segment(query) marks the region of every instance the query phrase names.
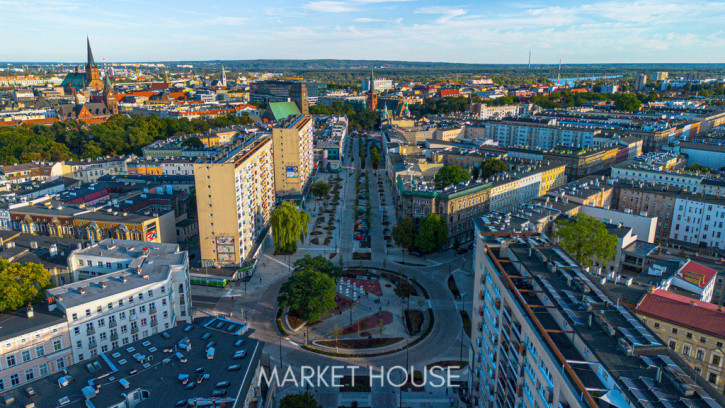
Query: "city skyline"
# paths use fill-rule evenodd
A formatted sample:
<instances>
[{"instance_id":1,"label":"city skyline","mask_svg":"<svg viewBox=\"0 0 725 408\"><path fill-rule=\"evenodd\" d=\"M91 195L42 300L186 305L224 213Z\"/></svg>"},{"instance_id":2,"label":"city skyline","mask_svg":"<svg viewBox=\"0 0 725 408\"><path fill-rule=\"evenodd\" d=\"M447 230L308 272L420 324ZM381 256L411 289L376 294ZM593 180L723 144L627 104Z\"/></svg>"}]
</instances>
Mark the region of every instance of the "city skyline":
<instances>
[{"instance_id":1,"label":"city skyline","mask_svg":"<svg viewBox=\"0 0 725 408\"><path fill-rule=\"evenodd\" d=\"M135 1L116 2L111 5L62 1L24 1L5 0L0 3L0 24L5 38L20 38L24 41L6 42L2 53L6 62L78 62L84 59L77 46L89 34L98 61L116 62L198 60L295 59L356 59L518 64L526 64L531 50L533 64L556 64L560 58L566 63L720 63L725 52L725 34L718 24L725 16L725 4L703 1L686 4L648 1L628 2L615 0L580 3L543 1L463 3L449 1L397 0L308 1L296 3L287 0L255 5L222 1L203 9L188 1L151 3L142 10Z\"/></svg>"}]
</instances>

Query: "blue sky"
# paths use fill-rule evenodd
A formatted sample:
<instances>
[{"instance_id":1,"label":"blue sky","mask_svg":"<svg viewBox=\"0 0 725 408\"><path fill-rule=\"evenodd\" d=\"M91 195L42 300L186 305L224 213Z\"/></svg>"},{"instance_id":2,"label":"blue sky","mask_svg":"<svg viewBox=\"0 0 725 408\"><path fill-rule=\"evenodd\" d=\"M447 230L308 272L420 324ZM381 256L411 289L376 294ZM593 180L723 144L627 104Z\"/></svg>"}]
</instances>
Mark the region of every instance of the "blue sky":
<instances>
[{"instance_id":1,"label":"blue sky","mask_svg":"<svg viewBox=\"0 0 725 408\"><path fill-rule=\"evenodd\" d=\"M725 1L642 0L520 1L480 0L476 1L420 0L210 0L204 1L128 0L0 0L0 61L82 61L85 57L85 35L89 34L97 62L105 58L109 62L176 60L243 59L371 59L484 63L526 63L531 49L533 63L557 63L560 57L565 63L677 62L725 62Z\"/></svg>"}]
</instances>

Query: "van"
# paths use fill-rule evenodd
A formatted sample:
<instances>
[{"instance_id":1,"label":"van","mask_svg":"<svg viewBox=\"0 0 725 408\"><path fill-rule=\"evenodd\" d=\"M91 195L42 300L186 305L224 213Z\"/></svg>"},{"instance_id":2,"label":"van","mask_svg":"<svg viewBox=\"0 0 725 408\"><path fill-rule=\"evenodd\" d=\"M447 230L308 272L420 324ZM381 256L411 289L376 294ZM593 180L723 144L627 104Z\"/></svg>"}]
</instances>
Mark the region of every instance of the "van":
<instances>
[{"instance_id":1,"label":"van","mask_svg":"<svg viewBox=\"0 0 725 408\"><path fill-rule=\"evenodd\" d=\"M207 350L207 353L206 358L209 360L213 359L215 354L215 348L211 347L210 346Z\"/></svg>"}]
</instances>

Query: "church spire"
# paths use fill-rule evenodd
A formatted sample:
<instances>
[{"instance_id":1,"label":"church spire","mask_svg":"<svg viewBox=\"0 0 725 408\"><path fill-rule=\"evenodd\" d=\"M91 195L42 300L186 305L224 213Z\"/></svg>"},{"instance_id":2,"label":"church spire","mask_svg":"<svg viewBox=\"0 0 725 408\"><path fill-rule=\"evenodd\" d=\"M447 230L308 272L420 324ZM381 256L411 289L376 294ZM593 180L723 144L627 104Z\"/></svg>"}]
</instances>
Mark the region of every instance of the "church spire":
<instances>
[{"instance_id":1,"label":"church spire","mask_svg":"<svg viewBox=\"0 0 725 408\"><path fill-rule=\"evenodd\" d=\"M87 35L87 64L90 68L91 67L94 65L95 65L91 48L89 37Z\"/></svg>"},{"instance_id":2,"label":"church spire","mask_svg":"<svg viewBox=\"0 0 725 408\"><path fill-rule=\"evenodd\" d=\"M370 92L373 93L375 92L374 83L374 65L371 69L370 84Z\"/></svg>"},{"instance_id":3,"label":"church spire","mask_svg":"<svg viewBox=\"0 0 725 408\"><path fill-rule=\"evenodd\" d=\"M113 86L108 75L105 76L104 87L104 92L114 91L113 90Z\"/></svg>"}]
</instances>

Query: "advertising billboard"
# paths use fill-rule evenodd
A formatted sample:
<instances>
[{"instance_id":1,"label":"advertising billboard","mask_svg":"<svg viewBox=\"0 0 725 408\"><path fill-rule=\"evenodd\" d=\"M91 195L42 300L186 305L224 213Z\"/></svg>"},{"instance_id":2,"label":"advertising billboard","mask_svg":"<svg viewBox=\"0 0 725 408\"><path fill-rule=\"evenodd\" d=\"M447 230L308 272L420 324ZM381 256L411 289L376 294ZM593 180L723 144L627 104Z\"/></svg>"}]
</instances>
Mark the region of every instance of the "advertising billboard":
<instances>
[{"instance_id":1,"label":"advertising billboard","mask_svg":"<svg viewBox=\"0 0 725 408\"><path fill-rule=\"evenodd\" d=\"M299 176L298 167L296 166L287 166L286 169L286 177L289 178L298 178Z\"/></svg>"}]
</instances>

